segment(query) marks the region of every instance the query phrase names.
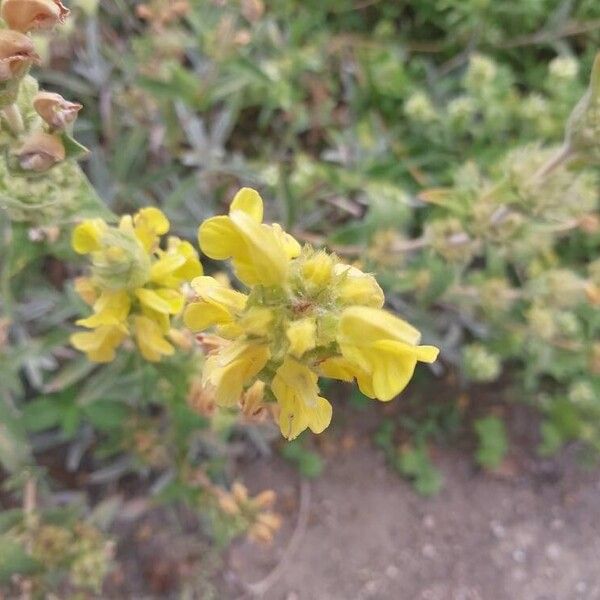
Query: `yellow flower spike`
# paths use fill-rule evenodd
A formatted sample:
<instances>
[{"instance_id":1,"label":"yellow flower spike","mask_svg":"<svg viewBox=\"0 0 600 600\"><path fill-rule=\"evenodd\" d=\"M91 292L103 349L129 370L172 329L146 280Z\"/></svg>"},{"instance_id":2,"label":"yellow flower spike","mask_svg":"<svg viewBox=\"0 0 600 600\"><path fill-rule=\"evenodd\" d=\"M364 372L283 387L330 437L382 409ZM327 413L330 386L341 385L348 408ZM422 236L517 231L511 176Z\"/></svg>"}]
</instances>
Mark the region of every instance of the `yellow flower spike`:
<instances>
[{"instance_id":1,"label":"yellow flower spike","mask_svg":"<svg viewBox=\"0 0 600 600\"><path fill-rule=\"evenodd\" d=\"M110 226L100 219L85 221L76 227L72 239L73 247L80 253L91 254L91 276L76 284L76 290L89 303L93 304L93 315L77 321L78 325L94 329L93 332L74 334L73 343L88 354L90 360L110 361L114 356L114 348L109 342L118 337L108 326L119 326L119 342L131 332L143 357L152 362L174 353L174 346L166 339L167 335L177 346L190 350L193 339L185 340L171 325L171 316L181 314L186 299L181 288L184 282L203 273L198 256L192 245L175 237L170 237L164 250L160 246L161 238L169 229L168 219L156 208L141 209L134 217L126 215L121 218L117 227Z\"/></svg>"},{"instance_id":2,"label":"yellow flower spike","mask_svg":"<svg viewBox=\"0 0 600 600\"><path fill-rule=\"evenodd\" d=\"M174 352L174 347L166 340L160 327L151 319L145 316L136 316L134 319L134 331L137 345L143 357L147 360L153 362L161 361L162 356L172 355Z\"/></svg>"},{"instance_id":3,"label":"yellow flower spike","mask_svg":"<svg viewBox=\"0 0 600 600\"><path fill-rule=\"evenodd\" d=\"M127 335L127 329L122 325L103 325L91 331L74 333L70 337L70 342L75 348L85 353L90 361L100 363L106 363L114 360L116 348L120 345Z\"/></svg>"},{"instance_id":4,"label":"yellow flower spike","mask_svg":"<svg viewBox=\"0 0 600 600\"><path fill-rule=\"evenodd\" d=\"M133 228L136 236L148 252L152 251L157 244L160 236L166 234L169 230L170 224L164 213L157 208L153 207L149 207L139 210L133 217Z\"/></svg>"},{"instance_id":5,"label":"yellow flower spike","mask_svg":"<svg viewBox=\"0 0 600 600\"><path fill-rule=\"evenodd\" d=\"M282 435L289 440L294 439L308 427L315 433L320 433L330 425L332 414L332 406L327 400L318 395L317 375L307 367L294 359L286 358L277 371L271 385L272 390L280 407L279 424Z\"/></svg>"},{"instance_id":6,"label":"yellow flower spike","mask_svg":"<svg viewBox=\"0 0 600 600\"><path fill-rule=\"evenodd\" d=\"M92 252L100 250L102 246L101 241L103 233L107 230L107 224L102 219L92 219L84 221L76 226L73 231L71 243L74 250L79 254L88 254Z\"/></svg>"},{"instance_id":7,"label":"yellow flower spike","mask_svg":"<svg viewBox=\"0 0 600 600\"><path fill-rule=\"evenodd\" d=\"M350 306L354 305L367 306L375 308L382 308L385 299L383 291L373 276L365 273L354 267L346 264L338 263L334 269L335 274L339 276L339 282L337 288L340 301L344 304Z\"/></svg>"},{"instance_id":8,"label":"yellow flower spike","mask_svg":"<svg viewBox=\"0 0 600 600\"><path fill-rule=\"evenodd\" d=\"M209 355L205 363L203 374L203 385L209 385L215 388L215 399L218 405L225 406L234 406L240 399L244 385L248 384L265 366L270 357L268 346L245 343L241 340L230 344Z\"/></svg>"},{"instance_id":9,"label":"yellow flower spike","mask_svg":"<svg viewBox=\"0 0 600 600\"><path fill-rule=\"evenodd\" d=\"M283 284L287 277L289 260L299 252L299 246L295 240L278 227L271 227L262 224L263 208L262 200L256 191L244 187L235 197L231 206L229 216L219 216L208 219L200 226L198 234L200 247L207 256L216 260L223 260L231 258L238 278L247 285L263 284L269 286Z\"/></svg>"},{"instance_id":10,"label":"yellow flower spike","mask_svg":"<svg viewBox=\"0 0 600 600\"><path fill-rule=\"evenodd\" d=\"M354 376L361 376L365 386L360 386L363 392L370 396L383 401L391 400L404 389L412 377L417 361L432 362L436 360L439 350L432 346L418 346L420 334L416 329L400 319L382 310L366 307L350 307L343 312L340 320L338 340L343 357L358 370Z\"/></svg>"},{"instance_id":11,"label":"yellow flower spike","mask_svg":"<svg viewBox=\"0 0 600 600\"><path fill-rule=\"evenodd\" d=\"M100 295L93 305L94 314L87 318L77 320L75 324L89 328L95 328L104 325L116 325L124 322L130 312L131 302L129 296L126 291L118 291L104 290Z\"/></svg>"},{"instance_id":12,"label":"yellow flower spike","mask_svg":"<svg viewBox=\"0 0 600 600\"><path fill-rule=\"evenodd\" d=\"M289 351L293 355L299 358L306 352L313 349L316 344L316 321L312 318L305 318L290 323L287 328L286 333L287 338L290 343Z\"/></svg>"}]
</instances>

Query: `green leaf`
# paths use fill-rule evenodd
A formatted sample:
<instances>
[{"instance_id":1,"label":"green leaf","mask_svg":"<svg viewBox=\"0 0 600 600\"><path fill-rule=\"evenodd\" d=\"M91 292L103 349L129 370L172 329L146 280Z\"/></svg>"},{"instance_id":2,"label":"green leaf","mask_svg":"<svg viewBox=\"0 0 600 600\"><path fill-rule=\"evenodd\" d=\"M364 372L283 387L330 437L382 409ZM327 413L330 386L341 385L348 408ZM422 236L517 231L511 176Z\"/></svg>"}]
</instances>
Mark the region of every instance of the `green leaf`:
<instances>
[{"instance_id":1,"label":"green leaf","mask_svg":"<svg viewBox=\"0 0 600 600\"><path fill-rule=\"evenodd\" d=\"M6 399L0 397L0 462L8 472L15 472L20 470L30 462L31 458L31 453L29 445L22 422L14 409L9 406Z\"/></svg>"},{"instance_id":2,"label":"green leaf","mask_svg":"<svg viewBox=\"0 0 600 600\"><path fill-rule=\"evenodd\" d=\"M120 402L104 401L99 401L92 404L87 405L82 409L87 417L94 426L102 430L109 431L123 427L129 415L129 410L127 406Z\"/></svg>"},{"instance_id":3,"label":"green leaf","mask_svg":"<svg viewBox=\"0 0 600 600\"><path fill-rule=\"evenodd\" d=\"M39 571L42 569L42 565L31 557L27 553L23 545L16 541L5 535L0 537L0 581L4 583L8 583L14 575L30 575Z\"/></svg>"},{"instance_id":4,"label":"green leaf","mask_svg":"<svg viewBox=\"0 0 600 600\"><path fill-rule=\"evenodd\" d=\"M40 397L40 398L28 403L23 406L23 424L28 431L37 432L49 429L58 426L61 420L62 405L56 397Z\"/></svg>"}]
</instances>

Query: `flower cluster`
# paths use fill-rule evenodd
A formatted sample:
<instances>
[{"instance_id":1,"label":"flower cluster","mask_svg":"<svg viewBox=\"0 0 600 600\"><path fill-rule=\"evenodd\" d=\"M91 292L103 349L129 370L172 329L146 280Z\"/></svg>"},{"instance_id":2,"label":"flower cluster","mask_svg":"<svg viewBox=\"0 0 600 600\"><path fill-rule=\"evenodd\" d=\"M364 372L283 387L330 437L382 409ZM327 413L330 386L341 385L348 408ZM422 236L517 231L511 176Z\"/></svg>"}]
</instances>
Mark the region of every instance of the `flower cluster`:
<instances>
[{"instance_id":1,"label":"flower cluster","mask_svg":"<svg viewBox=\"0 0 600 600\"><path fill-rule=\"evenodd\" d=\"M90 277L80 277L76 282L76 291L93 309L93 315L76 322L92 331L75 333L71 337L72 345L86 353L89 359L96 362L111 362L114 358L116 349L128 336L133 336L143 357L150 361L157 361L175 351L166 336L176 343L180 335L171 326L171 318L183 310L185 299L181 289L183 283L203 273L197 253L191 244L176 237L169 237L165 248L161 248L161 237L169 231L170 223L160 210L151 207L142 209L133 216L122 216L117 228L100 219L86 220L73 230L72 247L80 254L90 255L92 263Z\"/></svg>"},{"instance_id":2,"label":"flower cluster","mask_svg":"<svg viewBox=\"0 0 600 600\"><path fill-rule=\"evenodd\" d=\"M291 440L307 428L318 434L330 424L332 405L319 394L318 376L347 381L356 380L362 392L370 398L388 401L402 391L411 378L418 361L433 362L439 353L436 347L419 345L420 335L412 326L383 310L384 296L374 277L339 261L336 256L301 245L277 224L263 224L263 201L256 191L244 187L234 198L228 216L216 216L205 221L198 229L201 251L214 260L230 259L237 278L248 288L247 294L233 289L214 278L202 275L191 282L196 297L185 310L184 321L191 330L201 332L212 326L224 342L214 345L204 364L202 383L217 405L232 406L239 402L247 389L259 382L264 384L265 400L277 402L281 433Z\"/></svg>"},{"instance_id":3,"label":"flower cluster","mask_svg":"<svg viewBox=\"0 0 600 600\"><path fill-rule=\"evenodd\" d=\"M67 146L72 142L66 132L75 120L83 105L67 101L58 94L42 91L30 99L35 119L31 119L26 113L30 111L29 105L23 109L17 102L21 85L31 66L39 61L30 33L51 28L65 21L70 11L58 0L3 0L0 10L0 15L8 29L0 29L0 107L13 135L17 139L11 145L9 163L13 170L28 173L42 173L68 158Z\"/></svg>"}]
</instances>

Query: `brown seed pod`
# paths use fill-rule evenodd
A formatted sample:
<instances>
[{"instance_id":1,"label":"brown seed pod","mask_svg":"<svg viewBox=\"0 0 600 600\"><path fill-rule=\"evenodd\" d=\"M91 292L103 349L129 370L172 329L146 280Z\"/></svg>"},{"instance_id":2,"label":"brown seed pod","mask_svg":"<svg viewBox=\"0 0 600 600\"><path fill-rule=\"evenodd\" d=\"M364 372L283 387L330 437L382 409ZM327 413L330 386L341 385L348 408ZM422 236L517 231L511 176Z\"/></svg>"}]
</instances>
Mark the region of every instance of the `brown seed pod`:
<instances>
[{"instance_id":1,"label":"brown seed pod","mask_svg":"<svg viewBox=\"0 0 600 600\"><path fill-rule=\"evenodd\" d=\"M31 38L23 34L16 31L4 30L0 30L0 82L10 81L12 79L16 79L24 75L33 62L37 62L39 58L35 51Z\"/></svg>"},{"instance_id":2,"label":"brown seed pod","mask_svg":"<svg viewBox=\"0 0 600 600\"><path fill-rule=\"evenodd\" d=\"M10 29L16 30L25 33L34 30L45 29L49 29L60 23L63 23L70 12L59 0L3 0L0 14Z\"/></svg>"},{"instance_id":3,"label":"brown seed pod","mask_svg":"<svg viewBox=\"0 0 600 600\"><path fill-rule=\"evenodd\" d=\"M45 122L55 129L63 129L68 125L74 122L77 117L78 112L84 107L81 104L72 102L66 100L59 94L43 91L39 91L33 99L33 105L36 111L42 118Z\"/></svg>"},{"instance_id":4,"label":"brown seed pod","mask_svg":"<svg viewBox=\"0 0 600 600\"><path fill-rule=\"evenodd\" d=\"M65 159L65 149L62 142L58 136L53 135L41 132L35 132L27 138L15 154L18 157L21 168L39 173L47 171L51 167Z\"/></svg>"}]
</instances>

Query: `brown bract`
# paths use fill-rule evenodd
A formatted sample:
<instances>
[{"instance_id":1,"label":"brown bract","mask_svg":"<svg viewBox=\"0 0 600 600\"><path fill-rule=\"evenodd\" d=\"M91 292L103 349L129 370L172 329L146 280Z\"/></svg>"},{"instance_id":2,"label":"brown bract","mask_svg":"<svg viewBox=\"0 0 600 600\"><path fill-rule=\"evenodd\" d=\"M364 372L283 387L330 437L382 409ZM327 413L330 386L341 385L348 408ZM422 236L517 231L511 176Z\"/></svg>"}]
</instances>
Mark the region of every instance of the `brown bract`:
<instances>
[{"instance_id":1,"label":"brown bract","mask_svg":"<svg viewBox=\"0 0 600 600\"><path fill-rule=\"evenodd\" d=\"M68 125L74 122L78 113L82 108L82 104L71 102L66 100L59 94L42 91L37 93L33 100L33 105L36 111L48 125L55 129L63 129Z\"/></svg>"},{"instance_id":2,"label":"brown bract","mask_svg":"<svg viewBox=\"0 0 600 600\"><path fill-rule=\"evenodd\" d=\"M34 30L45 29L49 29L60 23L64 22L70 12L59 0L3 0L0 14L10 29L16 30L25 33Z\"/></svg>"},{"instance_id":3,"label":"brown bract","mask_svg":"<svg viewBox=\"0 0 600 600\"><path fill-rule=\"evenodd\" d=\"M21 77L33 62L37 62L39 58L35 51L31 38L17 31L4 30L0 30L0 82L9 81L16 78Z\"/></svg>"},{"instance_id":4,"label":"brown bract","mask_svg":"<svg viewBox=\"0 0 600 600\"><path fill-rule=\"evenodd\" d=\"M54 135L41 132L36 132L25 139L22 145L16 152L21 168L36 172L43 172L65 159L65 149L60 138Z\"/></svg>"}]
</instances>

